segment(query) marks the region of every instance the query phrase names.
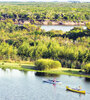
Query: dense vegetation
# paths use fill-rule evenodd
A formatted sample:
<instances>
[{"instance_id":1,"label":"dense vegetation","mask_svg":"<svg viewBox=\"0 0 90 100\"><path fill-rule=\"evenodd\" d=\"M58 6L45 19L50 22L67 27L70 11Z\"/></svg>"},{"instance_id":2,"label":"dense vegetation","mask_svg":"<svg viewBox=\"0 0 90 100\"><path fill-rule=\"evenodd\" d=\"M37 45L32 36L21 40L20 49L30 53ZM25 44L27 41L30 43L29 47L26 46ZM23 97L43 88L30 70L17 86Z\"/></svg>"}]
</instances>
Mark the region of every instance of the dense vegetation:
<instances>
[{"instance_id":1,"label":"dense vegetation","mask_svg":"<svg viewBox=\"0 0 90 100\"><path fill-rule=\"evenodd\" d=\"M35 61L42 58L57 60L62 63L62 67L72 68L76 68L80 69L84 68L85 70L89 72L87 67L87 65L90 61L90 21L90 12L89 14L90 8L90 3L59 3L55 2L49 3L44 2L46 3L41 2L37 3L34 2L30 3L7 3L2 2L1 4L0 2L0 60L10 60L19 61L23 60L30 61ZM33 23L37 23L37 21L41 23L41 22L45 20L56 21L68 21L81 22L85 21L89 23L86 24L87 29L83 29L82 27L75 27L71 30L68 32L64 32L60 30L53 30L46 32L43 30L38 26L33 25ZM22 25L14 24L22 21L26 21L26 20L31 23Z\"/></svg>"},{"instance_id":2,"label":"dense vegetation","mask_svg":"<svg viewBox=\"0 0 90 100\"><path fill-rule=\"evenodd\" d=\"M84 66L84 70L88 73L90 73L90 63L89 63Z\"/></svg>"},{"instance_id":3,"label":"dense vegetation","mask_svg":"<svg viewBox=\"0 0 90 100\"><path fill-rule=\"evenodd\" d=\"M40 22L45 20L56 21L71 21L78 22L89 21L90 19L90 3L64 3L54 2L50 3L44 2L45 3L41 2L37 3L36 2L20 3L18 2L14 3L16 2L12 3L14 2L8 3L0 2L0 19L3 20L8 19L6 18L12 19L16 23L22 21L22 22L26 20L27 20L32 23L39 23L37 24L42 23Z\"/></svg>"},{"instance_id":4,"label":"dense vegetation","mask_svg":"<svg viewBox=\"0 0 90 100\"><path fill-rule=\"evenodd\" d=\"M13 21L11 20L0 21L0 59L3 60L13 60L18 61L23 60L34 61L41 58L48 58L60 61L62 65L62 67L73 68L79 68L79 69L83 68L84 65L90 62L90 28L89 30L90 25L88 22L87 27L87 29L83 29L82 27L76 27L71 30L70 31L65 33L61 31L57 31L53 30L46 32L39 27L34 25L29 24L21 26L13 24Z\"/></svg>"},{"instance_id":5,"label":"dense vegetation","mask_svg":"<svg viewBox=\"0 0 90 100\"><path fill-rule=\"evenodd\" d=\"M36 61L35 64L38 70L46 70L50 69L61 68L61 63L59 61L55 61L50 59L40 59Z\"/></svg>"}]
</instances>

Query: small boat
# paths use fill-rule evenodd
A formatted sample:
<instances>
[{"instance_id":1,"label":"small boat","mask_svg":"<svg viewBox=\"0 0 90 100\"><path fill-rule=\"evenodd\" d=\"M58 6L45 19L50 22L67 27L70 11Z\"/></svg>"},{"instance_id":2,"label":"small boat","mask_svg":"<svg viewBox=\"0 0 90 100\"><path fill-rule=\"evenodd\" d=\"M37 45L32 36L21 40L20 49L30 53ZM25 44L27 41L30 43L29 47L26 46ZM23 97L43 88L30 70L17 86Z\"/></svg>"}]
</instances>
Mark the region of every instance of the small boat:
<instances>
[{"instance_id":1,"label":"small boat","mask_svg":"<svg viewBox=\"0 0 90 100\"><path fill-rule=\"evenodd\" d=\"M67 86L66 85L66 89L70 91L80 93L84 94L87 93L83 90L76 89L74 88L70 88Z\"/></svg>"},{"instance_id":2,"label":"small boat","mask_svg":"<svg viewBox=\"0 0 90 100\"><path fill-rule=\"evenodd\" d=\"M62 81L53 80L49 79L47 80L54 82L58 82L58 83Z\"/></svg>"},{"instance_id":3,"label":"small boat","mask_svg":"<svg viewBox=\"0 0 90 100\"><path fill-rule=\"evenodd\" d=\"M58 84L56 83L61 84L63 83L59 81L49 80L51 79L45 80L44 78L43 82L53 84Z\"/></svg>"}]
</instances>

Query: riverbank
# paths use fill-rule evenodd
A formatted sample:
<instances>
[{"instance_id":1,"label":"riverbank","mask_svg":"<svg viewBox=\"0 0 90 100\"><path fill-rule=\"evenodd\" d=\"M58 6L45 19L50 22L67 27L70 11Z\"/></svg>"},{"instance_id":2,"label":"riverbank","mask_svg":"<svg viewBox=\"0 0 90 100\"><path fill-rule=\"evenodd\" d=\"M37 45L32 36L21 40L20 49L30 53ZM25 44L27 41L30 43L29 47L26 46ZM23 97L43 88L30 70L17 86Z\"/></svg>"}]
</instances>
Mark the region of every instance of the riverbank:
<instances>
[{"instance_id":1,"label":"riverbank","mask_svg":"<svg viewBox=\"0 0 90 100\"><path fill-rule=\"evenodd\" d=\"M42 72L50 74L56 74L60 75L61 74L73 76L84 77L90 78L90 75L83 74L81 71L81 69L76 69L64 68L56 69L43 71L37 70L36 71L35 66L33 62L29 62L19 63L12 63L4 62L0 62L0 68L2 68L4 70L8 69L8 68L12 70L12 69L16 69L22 71L29 71Z\"/></svg>"},{"instance_id":2,"label":"riverbank","mask_svg":"<svg viewBox=\"0 0 90 100\"><path fill-rule=\"evenodd\" d=\"M72 21L55 21L46 20L42 21L35 21L33 24L37 25L59 25L72 26L85 26L87 22L90 22L88 21L82 21L84 22L78 21L80 22ZM14 22L14 24L27 24L31 23L32 25L32 23L31 22L27 20L22 20L24 21L20 20L18 22Z\"/></svg>"},{"instance_id":3,"label":"riverbank","mask_svg":"<svg viewBox=\"0 0 90 100\"><path fill-rule=\"evenodd\" d=\"M85 21L81 22L69 21L54 21L47 20L43 21L40 22L38 20L37 23L34 24L38 25L40 24L41 25L59 25L72 26L85 26L87 22Z\"/></svg>"}]
</instances>

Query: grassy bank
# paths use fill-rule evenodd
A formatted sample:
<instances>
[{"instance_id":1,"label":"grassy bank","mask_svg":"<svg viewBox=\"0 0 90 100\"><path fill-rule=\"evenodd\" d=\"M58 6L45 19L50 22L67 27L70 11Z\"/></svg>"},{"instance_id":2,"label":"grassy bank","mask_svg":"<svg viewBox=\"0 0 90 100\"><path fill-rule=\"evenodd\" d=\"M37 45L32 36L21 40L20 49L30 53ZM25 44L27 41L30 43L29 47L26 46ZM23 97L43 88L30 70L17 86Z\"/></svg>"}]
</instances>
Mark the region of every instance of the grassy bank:
<instances>
[{"instance_id":1,"label":"grassy bank","mask_svg":"<svg viewBox=\"0 0 90 100\"><path fill-rule=\"evenodd\" d=\"M30 63L27 62L22 63L24 62L21 63L17 62L18 63L6 62L0 62L0 68L5 69L9 68L10 69L16 69L22 71L35 71L30 67L32 66L33 68L34 64L33 65L31 61L31 63L29 62ZM26 67L26 68L25 69L25 67ZM28 68L29 67L31 68Z\"/></svg>"},{"instance_id":2,"label":"grassy bank","mask_svg":"<svg viewBox=\"0 0 90 100\"><path fill-rule=\"evenodd\" d=\"M33 62L22 62L18 63L20 62L15 63L7 62L0 62L0 68L4 69L4 70L8 68L11 69L16 69L22 71L30 71L43 72L50 74L61 74L73 76L83 77L87 77L90 78L90 75L82 74L84 73L80 72L80 69L75 69L65 68L55 69L43 71L35 70L35 66Z\"/></svg>"},{"instance_id":3,"label":"grassy bank","mask_svg":"<svg viewBox=\"0 0 90 100\"><path fill-rule=\"evenodd\" d=\"M43 72L55 74L60 74L72 76L85 77L90 78L90 75L83 74L83 72L78 72L82 70L78 69L74 69L66 68L61 68L61 70L57 70L45 71Z\"/></svg>"}]
</instances>

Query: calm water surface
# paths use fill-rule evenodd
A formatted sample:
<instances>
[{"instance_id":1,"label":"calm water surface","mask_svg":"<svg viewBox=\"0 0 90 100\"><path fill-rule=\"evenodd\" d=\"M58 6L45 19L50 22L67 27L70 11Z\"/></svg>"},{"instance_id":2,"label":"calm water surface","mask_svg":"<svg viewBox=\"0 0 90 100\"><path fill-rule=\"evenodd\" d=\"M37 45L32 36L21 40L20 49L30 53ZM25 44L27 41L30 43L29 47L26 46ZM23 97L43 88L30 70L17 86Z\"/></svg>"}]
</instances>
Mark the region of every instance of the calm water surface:
<instances>
[{"instance_id":1,"label":"calm water surface","mask_svg":"<svg viewBox=\"0 0 90 100\"><path fill-rule=\"evenodd\" d=\"M60 30L65 31L63 32L69 31L75 27L80 27L78 26L64 26L56 25L58 26L52 25L47 25L49 26L42 25L41 28L47 31L49 31L53 29L56 30ZM81 26L85 29L87 28L85 26Z\"/></svg>"},{"instance_id":2,"label":"calm water surface","mask_svg":"<svg viewBox=\"0 0 90 100\"><path fill-rule=\"evenodd\" d=\"M90 81L86 81L85 78L81 78L72 76L61 75L61 76L56 77L56 79L62 81L62 85L58 84L55 86L51 85L53 84L43 83L43 81L41 80L45 79L50 78L48 79L53 79L54 77L55 76L51 77L47 77L43 76L42 77L38 76L36 76L35 72L28 72L26 73L21 71L15 70L11 70L11 71L8 69L7 68L4 72L4 70L0 69L0 100L90 100ZM82 86L83 89L86 90L87 93L85 95L71 92L70 91L66 91L65 86L66 88L66 85L73 87Z\"/></svg>"}]
</instances>

